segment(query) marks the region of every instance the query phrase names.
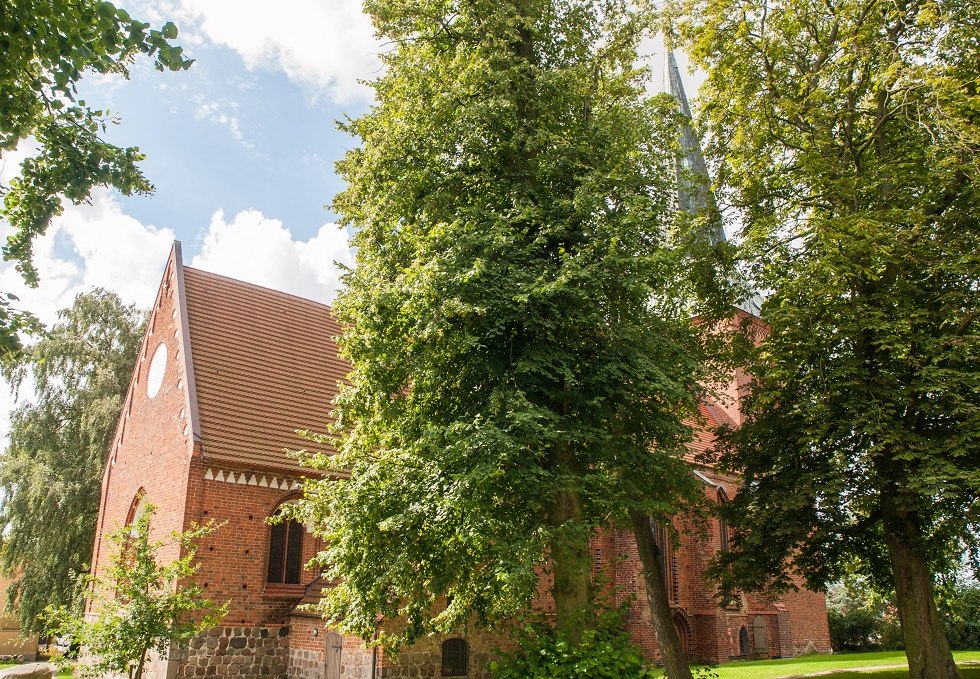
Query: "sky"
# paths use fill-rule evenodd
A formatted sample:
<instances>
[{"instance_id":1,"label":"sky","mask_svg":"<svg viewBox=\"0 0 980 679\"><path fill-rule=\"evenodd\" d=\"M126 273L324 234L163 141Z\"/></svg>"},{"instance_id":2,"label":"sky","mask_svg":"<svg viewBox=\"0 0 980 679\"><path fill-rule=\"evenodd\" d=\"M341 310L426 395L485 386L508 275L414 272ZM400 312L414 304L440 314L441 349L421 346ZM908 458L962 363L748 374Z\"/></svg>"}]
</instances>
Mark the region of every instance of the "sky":
<instances>
[{"instance_id":1,"label":"sky","mask_svg":"<svg viewBox=\"0 0 980 679\"><path fill-rule=\"evenodd\" d=\"M95 189L88 204L70 205L34 247L41 283L37 289L27 289L10 263L0 263L0 290L17 294L22 305L50 325L78 293L97 285L115 291L127 302L150 307L173 240L181 240L185 264L329 303L340 285L337 263L352 264L347 231L337 226L328 202L343 186L333 166L356 141L338 130L335 121L367 112L373 92L364 82L380 74L380 45L359 0L125 0L116 3L157 26L170 19L181 29L177 41L195 61L189 71L158 73L148 60L137 61L130 69L130 78L85 76L78 87L81 98L118 116L120 123L109 127L106 139L120 146L137 145L147 156L141 168L157 190L150 196L125 197L111 190ZM643 45L658 88L663 70L663 49L657 38ZM0 181L7 181L32 146L28 143L0 159ZM13 399L0 386L0 436L5 438ZM689 97L704 78L699 74L686 74ZM0 222L0 238L10 230ZM683 71L687 62L677 55Z\"/></svg>"}]
</instances>

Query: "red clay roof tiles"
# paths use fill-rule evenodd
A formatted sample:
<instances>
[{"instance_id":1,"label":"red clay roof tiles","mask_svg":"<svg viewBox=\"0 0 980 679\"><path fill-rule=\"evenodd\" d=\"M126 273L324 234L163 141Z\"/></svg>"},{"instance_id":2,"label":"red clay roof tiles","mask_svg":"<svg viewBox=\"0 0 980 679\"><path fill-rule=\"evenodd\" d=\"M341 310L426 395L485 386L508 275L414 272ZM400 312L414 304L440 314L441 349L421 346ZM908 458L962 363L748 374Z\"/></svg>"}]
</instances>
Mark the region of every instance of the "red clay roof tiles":
<instances>
[{"instance_id":1,"label":"red clay roof tiles","mask_svg":"<svg viewBox=\"0 0 980 679\"><path fill-rule=\"evenodd\" d=\"M331 403L350 368L337 354L336 338L341 328L327 305L200 270L184 267L185 297L199 417L204 456L264 468L300 468L286 450L326 448L298 437L296 430L324 431L328 425Z\"/></svg>"}]
</instances>

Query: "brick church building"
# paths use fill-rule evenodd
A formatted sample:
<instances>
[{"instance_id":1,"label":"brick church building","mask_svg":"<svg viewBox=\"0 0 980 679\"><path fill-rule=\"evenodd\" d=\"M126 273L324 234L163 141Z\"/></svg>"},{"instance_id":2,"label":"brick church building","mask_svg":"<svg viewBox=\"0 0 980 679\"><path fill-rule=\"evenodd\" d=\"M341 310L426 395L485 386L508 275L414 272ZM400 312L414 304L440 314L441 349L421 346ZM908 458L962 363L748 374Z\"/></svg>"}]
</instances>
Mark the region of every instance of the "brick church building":
<instances>
[{"instance_id":1,"label":"brick church building","mask_svg":"<svg viewBox=\"0 0 980 679\"><path fill-rule=\"evenodd\" d=\"M103 484L93 569L102 572L112 551L106 535L133 520L144 501L157 506L154 530L164 534L212 519L224 525L201 543L197 578L211 600L230 603L222 624L150 664L150 677L245 676L267 679L372 679L395 677L491 677L488 666L497 638L487 633L426 640L393 658L325 628L321 619L297 607L316 601L324 584L305 566L321 545L293 520L270 527L265 520L299 495L305 470L285 452L311 446L296 430L322 431L337 384L349 371L333 341L341 330L329 306L182 265L180 243L173 244L108 459ZM803 590L776 601L744 594L722 607L702 577L709 559L727 544L727 527L714 521L701 537L685 537L681 547L672 550L655 526L666 553L664 576L680 638L691 660L716 662L743 657L786 657L830 648L824 595ZM658 656L635 545L630 531L609 530L593 541L594 568L602 570L622 602L634 596L626 621L631 633L650 658ZM723 502L737 491L737 481L691 463L710 501ZM706 401L701 412L709 425L738 424L740 416L734 398L731 406ZM692 454L712 445L707 428L694 437ZM671 88L687 113L678 75L671 73ZM686 145L696 168L701 154L690 140ZM745 376L735 375L730 390L735 396Z\"/></svg>"}]
</instances>

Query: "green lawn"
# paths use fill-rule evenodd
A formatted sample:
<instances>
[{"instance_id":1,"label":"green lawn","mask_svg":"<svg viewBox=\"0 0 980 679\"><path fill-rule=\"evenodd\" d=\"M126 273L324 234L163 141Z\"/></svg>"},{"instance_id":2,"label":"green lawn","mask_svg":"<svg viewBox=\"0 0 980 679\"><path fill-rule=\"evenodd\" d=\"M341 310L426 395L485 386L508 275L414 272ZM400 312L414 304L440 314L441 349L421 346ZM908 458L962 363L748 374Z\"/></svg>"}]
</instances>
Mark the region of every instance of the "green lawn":
<instances>
[{"instance_id":1,"label":"green lawn","mask_svg":"<svg viewBox=\"0 0 980 679\"><path fill-rule=\"evenodd\" d=\"M833 679L908 679L908 671L901 669L894 670L885 670L861 672L845 672L838 674L832 675ZM980 679L980 666L960 666L960 675L961 679Z\"/></svg>"},{"instance_id":2,"label":"green lawn","mask_svg":"<svg viewBox=\"0 0 980 679\"><path fill-rule=\"evenodd\" d=\"M886 652L808 656L800 658L759 661L737 661L723 664L714 670L719 679L772 679L809 674L833 670L843 670L885 665L905 666L906 661L904 653L900 651ZM851 672L835 675L835 679L842 677L862 679L901 679L907 676L907 672L899 667L890 670L870 672ZM980 651L959 651L953 653L957 662L980 661ZM964 679L980 679L980 667L964 669L962 673Z\"/></svg>"}]
</instances>

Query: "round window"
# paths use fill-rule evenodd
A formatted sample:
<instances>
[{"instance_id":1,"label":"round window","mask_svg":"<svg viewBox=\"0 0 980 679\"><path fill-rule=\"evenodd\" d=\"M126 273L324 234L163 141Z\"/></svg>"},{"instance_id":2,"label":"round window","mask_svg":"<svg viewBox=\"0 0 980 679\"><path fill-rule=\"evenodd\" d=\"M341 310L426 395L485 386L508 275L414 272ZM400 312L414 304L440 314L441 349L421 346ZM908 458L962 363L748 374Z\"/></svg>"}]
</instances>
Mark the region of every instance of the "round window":
<instances>
[{"instance_id":1,"label":"round window","mask_svg":"<svg viewBox=\"0 0 980 679\"><path fill-rule=\"evenodd\" d=\"M166 344L161 343L154 352L148 372L147 383L147 396L151 398L155 397L161 388L166 368L167 362L168 352Z\"/></svg>"}]
</instances>

